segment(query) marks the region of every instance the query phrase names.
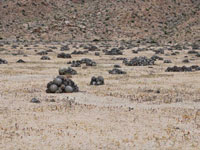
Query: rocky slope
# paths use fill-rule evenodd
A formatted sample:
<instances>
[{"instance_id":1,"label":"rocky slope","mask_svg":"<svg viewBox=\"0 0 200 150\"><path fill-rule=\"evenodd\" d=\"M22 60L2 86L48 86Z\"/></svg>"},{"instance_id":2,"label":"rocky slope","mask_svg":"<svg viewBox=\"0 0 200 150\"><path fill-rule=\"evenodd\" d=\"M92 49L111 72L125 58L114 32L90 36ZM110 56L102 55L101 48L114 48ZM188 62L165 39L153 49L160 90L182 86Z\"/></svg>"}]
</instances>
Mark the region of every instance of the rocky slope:
<instances>
[{"instance_id":1,"label":"rocky slope","mask_svg":"<svg viewBox=\"0 0 200 150\"><path fill-rule=\"evenodd\" d=\"M23 0L19 1L9 0L0 0L0 38L13 38L51 40L87 40L100 39L113 40L120 39L143 40L154 42L159 42L163 41L167 42L196 41L200 40L200 0L118 0L57 0L53 1L47 0Z\"/></svg>"}]
</instances>

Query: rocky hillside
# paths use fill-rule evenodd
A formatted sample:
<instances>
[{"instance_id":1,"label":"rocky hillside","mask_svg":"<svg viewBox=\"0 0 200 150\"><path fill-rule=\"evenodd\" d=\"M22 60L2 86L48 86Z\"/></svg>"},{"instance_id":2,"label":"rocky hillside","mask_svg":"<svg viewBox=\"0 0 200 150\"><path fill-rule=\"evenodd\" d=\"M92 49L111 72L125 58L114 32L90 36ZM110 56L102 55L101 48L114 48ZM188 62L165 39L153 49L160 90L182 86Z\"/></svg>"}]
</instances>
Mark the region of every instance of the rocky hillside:
<instances>
[{"instance_id":1,"label":"rocky hillside","mask_svg":"<svg viewBox=\"0 0 200 150\"><path fill-rule=\"evenodd\" d=\"M22 0L18 1L12 0L0 0L0 38L18 38L22 39L61 40L88 40L99 39L114 40L119 39L146 40L152 42L159 42L163 41L167 42L196 41L200 40L200 0L53 0L55 1L47 0Z\"/></svg>"}]
</instances>

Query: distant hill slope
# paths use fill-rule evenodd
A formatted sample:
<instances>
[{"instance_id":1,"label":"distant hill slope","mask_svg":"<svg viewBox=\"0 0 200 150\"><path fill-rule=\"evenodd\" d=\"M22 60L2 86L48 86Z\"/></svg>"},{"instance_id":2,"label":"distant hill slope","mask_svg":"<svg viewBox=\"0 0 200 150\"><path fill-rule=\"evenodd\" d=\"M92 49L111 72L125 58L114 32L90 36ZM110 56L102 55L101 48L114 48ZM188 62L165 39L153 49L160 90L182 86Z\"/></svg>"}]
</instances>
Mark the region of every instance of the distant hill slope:
<instances>
[{"instance_id":1,"label":"distant hill slope","mask_svg":"<svg viewBox=\"0 0 200 150\"><path fill-rule=\"evenodd\" d=\"M80 40L87 39L85 40L100 39L144 39L152 41L167 41L165 42L173 41L192 41L200 40L200 0L53 0L22 0L18 1L12 0L0 0L0 37L6 38L11 37L22 37L25 39L36 38L34 39L55 40L64 40L73 39Z\"/></svg>"}]
</instances>

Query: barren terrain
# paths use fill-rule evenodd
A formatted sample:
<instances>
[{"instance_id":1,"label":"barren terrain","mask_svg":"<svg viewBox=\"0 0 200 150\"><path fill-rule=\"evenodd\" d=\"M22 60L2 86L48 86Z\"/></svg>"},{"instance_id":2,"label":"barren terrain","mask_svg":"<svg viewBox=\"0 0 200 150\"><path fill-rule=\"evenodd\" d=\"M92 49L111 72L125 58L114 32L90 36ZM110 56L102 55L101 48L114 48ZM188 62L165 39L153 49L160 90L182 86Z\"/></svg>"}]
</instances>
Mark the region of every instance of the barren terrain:
<instances>
[{"instance_id":1,"label":"barren terrain","mask_svg":"<svg viewBox=\"0 0 200 150\"><path fill-rule=\"evenodd\" d=\"M70 50L64 53L70 53L76 50L84 51L79 45L88 43L73 42L53 43L28 43L27 45L20 43L9 44L9 42L1 45L0 57L8 61L8 64L0 64L0 150L46 149L81 149L85 150L92 149L177 149L199 149L200 143L200 71L184 72L165 72L166 68L170 66L185 66L200 65L200 59L193 54L187 54L193 48L190 46L182 50L166 50L172 45L166 45L161 47L149 44L136 46L130 49L123 49L123 55L104 55L103 50L106 44L111 45L111 47L119 47L119 42L102 42L92 43L100 49L100 56L95 56L93 51L83 55L72 55L72 58L64 59L56 57L60 50L61 45L69 45ZM74 68L79 73L72 76L72 80L79 86L80 92L75 93L51 94L45 92L47 83L57 76L59 68L70 66L67 62L73 60L79 60L82 58L90 58L96 62L97 66L83 66ZM163 63L163 60L156 60L155 65L147 66L127 66L123 64L121 60L115 60L120 57L132 58L136 56L145 56L150 57L155 54L154 50L161 48L165 49L165 54L157 54L165 59L169 59L173 62L170 64ZM91 77L100 75L105 78L105 85L97 86L89 85ZM113 75L108 73L108 70L112 69L115 64L120 65L127 74L121 75ZM40 60L41 56L36 54L37 52L52 49L52 47L58 47L48 54L51 60ZM42 103L30 103L30 100L35 97ZM190 62L186 64L182 62L186 55ZM144 50L137 53L131 51L139 48ZM16 63L18 59L23 59L26 63ZM171 55L172 52L181 52L176 55ZM14 45L19 45L14 49Z\"/></svg>"},{"instance_id":2,"label":"barren terrain","mask_svg":"<svg viewBox=\"0 0 200 150\"><path fill-rule=\"evenodd\" d=\"M153 150L157 149L166 150L200 150L200 145L200 16L200 0L52 0L22 0L18 1L10 0L0 0L0 150L94 150L98 149L109 150ZM76 75L67 74L58 77L59 71L67 69L68 66L77 71ZM69 86L67 81L75 82L79 89L78 93L73 86ZM93 82L94 77L101 76L97 87L97 81Z\"/></svg>"},{"instance_id":3,"label":"barren terrain","mask_svg":"<svg viewBox=\"0 0 200 150\"><path fill-rule=\"evenodd\" d=\"M128 39L153 42L170 42L174 43L178 42L195 41L200 40L200 0L56 0L52 1L48 0L22 0L18 1L10 0L0 0L0 38L9 39L28 40L32 39L50 41L78 40L85 40L102 39L111 40Z\"/></svg>"}]
</instances>

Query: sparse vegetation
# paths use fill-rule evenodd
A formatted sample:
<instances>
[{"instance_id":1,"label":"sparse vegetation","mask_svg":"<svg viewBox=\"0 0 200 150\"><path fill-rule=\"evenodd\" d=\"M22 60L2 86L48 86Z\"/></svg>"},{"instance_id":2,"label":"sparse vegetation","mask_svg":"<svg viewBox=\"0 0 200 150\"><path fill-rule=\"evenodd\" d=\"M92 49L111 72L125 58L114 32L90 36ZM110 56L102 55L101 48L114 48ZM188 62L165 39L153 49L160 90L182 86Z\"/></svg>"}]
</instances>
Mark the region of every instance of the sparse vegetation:
<instances>
[{"instance_id":1,"label":"sparse vegetation","mask_svg":"<svg viewBox=\"0 0 200 150\"><path fill-rule=\"evenodd\" d=\"M33 2L32 0L20 1L2 0L0 4L0 113L0 150L15 149L104 149L198 149L200 145L200 77L200 68L199 11L199 0L170 0L166 1L134 0L57 0L53 1L39 0Z\"/></svg>"}]
</instances>

